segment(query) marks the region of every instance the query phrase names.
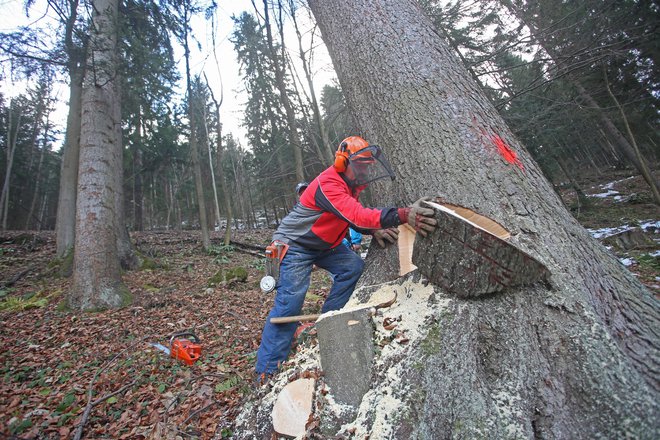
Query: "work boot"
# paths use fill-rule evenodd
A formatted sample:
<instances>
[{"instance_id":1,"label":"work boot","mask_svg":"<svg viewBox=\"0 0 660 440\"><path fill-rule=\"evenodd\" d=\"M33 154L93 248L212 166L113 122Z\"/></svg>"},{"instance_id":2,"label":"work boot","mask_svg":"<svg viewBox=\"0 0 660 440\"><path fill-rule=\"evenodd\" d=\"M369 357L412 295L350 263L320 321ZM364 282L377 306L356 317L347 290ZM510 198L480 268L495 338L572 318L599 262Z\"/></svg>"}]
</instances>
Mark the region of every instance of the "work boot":
<instances>
[{"instance_id":1,"label":"work boot","mask_svg":"<svg viewBox=\"0 0 660 440\"><path fill-rule=\"evenodd\" d=\"M269 385L275 374L276 373L259 373L255 372L254 375L252 383L253 383L253 388L260 388Z\"/></svg>"}]
</instances>

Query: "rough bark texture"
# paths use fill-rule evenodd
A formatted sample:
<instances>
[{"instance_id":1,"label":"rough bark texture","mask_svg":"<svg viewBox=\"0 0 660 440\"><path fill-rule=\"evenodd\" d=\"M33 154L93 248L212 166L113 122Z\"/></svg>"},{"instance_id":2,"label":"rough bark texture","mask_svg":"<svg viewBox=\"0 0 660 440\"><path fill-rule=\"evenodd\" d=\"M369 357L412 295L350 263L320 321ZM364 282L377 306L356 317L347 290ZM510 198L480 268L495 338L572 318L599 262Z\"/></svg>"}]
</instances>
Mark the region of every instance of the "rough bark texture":
<instances>
[{"instance_id":1,"label":"rough bark texture","mask_svg":"<svg viewBox=\"0 0 660 440\"><path fill-rule=\"evenodd\" d=\"M81 120L82 86L85 70L86 38L82 48L77 47L74 41L74 33L77 16L78 0L70 2L70 13L66 21L64 40L64 46L68 57L69 89L69 106L61 167L56 224L57 257L63 258L72 250L75 238L76 201L79 159Z\"/></svg>"},{"instance_id":2,"label":"rough bark texture","mask_svg":"<svg viewBox=\"0 0 660 440\"><path fill-rule=\"evenodd\" d=\"M121 282L120 267L117 245L117 196L119 192L117 175L121 173L121 145L117 137L121 121L118 115L119 96L116 87L116 37L115 28L118 5L117 0L95 0L94 5L92 44L89 61L90 67L86 74L83 89L81 126L80 159L77 202L73 284L68 300L70 307L86 310L123 306L128 300L128 292Z\"/></svg>"},{"instance_id":3,"label":"rough bark texture","mask_svg":"<svg viewBox=\"0 0 660 440\"><path fill-rule=\"evenodd\" d=\"M472 298L522 285L528 285L545 279L548 274L547 269L537 261L514 246L490 233L476 227L458 217L436 209L437 229L426 237L416 236L412 258L413 262L430 281L447 292L462 298Z\"/></svg>"},{"instance_id":4,"label":"rough bark texture","mask_svg":"<svg viewBox=\"0 0 660 440\"><path fill-rule=\"evenodd\" d=\"M395 168L398 178L389 189L374 184L377 206L408 205L422 195L438 195L494 219L512 233L512 243L544 264L550 271L549 285L516 288L475 300L450 299L443 315L436 318L437 331L429 332L424 345L417 348L425 361L404 378L397 391L408 404L408 411L398 419L398 428L392 438L570 438L621 437L652 438L658 436L658 303L647 290L570 216L546 179L414 1L409 0L361 2L342 0L309 0L333 60L344 93L362 135L372 143L381 145ZM366 276L383 281L392 275L386 265L370 264ZM400 362L412 364L411 355Z\"/></svg>"}]
</instances>

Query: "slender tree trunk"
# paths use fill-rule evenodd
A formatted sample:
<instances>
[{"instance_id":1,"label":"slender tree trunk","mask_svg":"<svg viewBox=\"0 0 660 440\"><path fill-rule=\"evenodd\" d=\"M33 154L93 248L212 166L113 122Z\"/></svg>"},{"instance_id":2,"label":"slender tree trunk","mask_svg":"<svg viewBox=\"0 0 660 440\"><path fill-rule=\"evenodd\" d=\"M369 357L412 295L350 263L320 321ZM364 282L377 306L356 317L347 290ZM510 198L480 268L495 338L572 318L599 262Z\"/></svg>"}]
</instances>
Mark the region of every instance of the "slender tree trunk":
<instances>
[{"instance_id":1,"label":"slender tree trunk","mask_svg":"<svg viewBox=\"0 0 660 440\"><path fill-rule=\"evenodd\" d=\"M137 115L136 126L136 137L133 149L133 205L134 227L135 231L142 231L144 227L143 222L143 203L144 197L143 192L142 169L142 124L141 111L139 110Z\"/></svg>"},{"instance_id":2,"label":"slender tree trunk","mask_svg":"<svg viewBox=\"0 0 660 440\"><path fill-rule=\"evenodd\" d=\"M121 268L127 270L134 270L139 267L140 261L133 247L126 222L126 201L124 195L124 168L123 151L124 153L122 134L121 122L115 125L115 150L120 153L112 157L116 161L113 166L116 171L114 175L116 180L115 185L115 206L117 234L117 247ZM115 115L114 120L121 121L121 107L119 101L113 108ZM116 84L120 83L117 73L115 75Z\"/></svg>"},{"instance_id":3,"label":"slender tree trunk","mask_svg":"<svg viewBox=\"0 0 660 440\"><path fill-rule=\"evenodd\" d=\"M75 309L90 310L119 307L130 301L130 294L121 280L118 246L118 200L122 190L117 186L121 175L121 143L117 137L121 126L116 71L116 31L118 0L95 0L93 6L92 31L89 64L84 83L82 102L80 145L80 160L76 217L73 281L68 300L69 306Z\"/></svg>"},{"instance_id":4,"label":"slender tree trunk","mask_svg":"<svg viewBox=\"0 0 660 440\"><path fill-rule=\"evenodd\" d=\"M204 250L208 250L210 246L210 239L206 214L206 205L203 190L201 170L196 130L197 130L194 112L195 99L192 92L192 88L190 70L190 53L188 41L189 11L186 6L184 24L184 42L188 104L188 114L190 130L190 136L189 140L194 177L197 198L197 202L202 238L202 245Z\"/></svg>"},{"instance_id":5,"label":"slender tree trunk","mask_svg":"<svg viewBox=\"0 0 660 440\"><path fill-rule=\"evenodd\" d=\"M220 214L218 194L214 168L214 163L212 155L212 151L209 132L208 127L207 117L205 109L205 106L203 106L203 116L204 126L206 137L206 142L211 179L212 186L214 199L213 198L214 204L215 223L219 228L220 220ZM207 87L210 92L210 88L207 81ZM219 111L218 114L219 117Z\"/></svg>"},{"instance_id":6,"label":"slender tree trunk","mask_svg":"<svg viewBox=\"0 0 660 440\"><path fill-rule=\"evenodd\" d=\"M621 105L616 97L612 92L610 88L608 79L605 74L605 83L607 91L609 95L619 111L623 122L630 140L629 142L631 146L638 164L638 169L647 183L648 183L652 191L653 197L656 204L660 206L660 194L656 180L652 177L647 163L640 151L634 136L630 128L627 117Z\"/></svg>"},{"instance_id":7,"label":"slender tree trunk","mask_svg":"<svg viewBox=\"0 0 660 440\"><path fill-rule=\"evenodd\" d=\"M422 296L423 284L407 292L406 305L420 303L422 315L407 318L420 330L392 365L380 364L372 377L394 377L385 393L380 380L371 383L381 391L370 394L358 411L358 435L375 434L385 421L392 427L388 438L656 438L658 430L660 313L657 300L610 253L584 230L564 207L546 179L462 65L413 0L376 0L368 3L345 0L310 0L348 103L365 138L382 146L396 169L397 179L387 193L382 185L373 185L377 206L408 205L422 195L438 195L496 220L512 233L510 242L541 261L551 272L549 283L515 288L481 299L461 300L434 286L431 297ZM384 271L371 250L364 282L398 276ZM396 418L385 402L397 402ZM432 245L418 237L415 246ZM512 154L501 154L505 145Z\"/></svg>"},{"instance_id":8,"label":"slender tree trunk","mask_svg":"<svg viewBox=\"0 0 660 440\"><path fill-rule=\"evenodd\" d=\"M70 75L69 111L67 119L67 125L63 149L60 177L59 194L56 224L57 257L62 257L73 248L75 237L76 187L77 188L80 142L81 107L83 69L78 69Z\"/></svg>"},{"instance_id":9,"label":"slender tree trunk","mask_svg":"<svg viewBox=\"0 0 660 440\"><path fill-rule=\"evenodd\" d=\"M25 226L25 230L29 230L39 196L41 184L42 176L41 176L44 158L48 147L48 132L50 127L48 117L44 126L44 135L43 144L39 154L39 160L37 166L36 174L34 179L35 183L32 200L30 206ZM40 219L39 221L39 229L41 229Z\"/></svg>"},{"instance_id":10,"label":"slender tree trunk","mask_svg":"<svg viewBox=\"0 0 660 440\"><path fill-rule=\"evenodd\" d=\"M80 143L82 86L85 73L86 47L87 41L83 42L83 48L78 48L74 42L74 31L77 19L78 0L70 0L69 5L70 14L67 18L64 37L64 44L68 58L67 66L69 77L69 110L67 119L60 176L56 222L56 256L61 258L71 251L74 245L75 236L76 204Z\"/></svg>"},{"instance_id":11,"label":"slender tree trunk","mask_svg":"<svg viewBox=\"0 0 660 440\"><path fill-rule=\"evenodd\" d=\"M17 115L15 130L13 130L13 138L12 135L12 126L13 122L12 113L12 107L11 102L7 110L7 128L6 161L5 178L3 184L2 191L0 195L0 206L2 221L2 229L7 230L7 223L9 207L10 188L11 176L14 158L17 146L18 135L21 129L22 112Z\"/></svg>"},{"instance_id":12,"label":"slender tree trunk","mask_svg":"<svg viewBox=\"0 0 660 440\"><path fill-rule=\"evenodd\" d=\"M334 162L334 150L331 145L326 127L317 100L309 61L302 46L302 36L300 32L296 18L296 12L293 0L289 0L289 6L298 41L299 49L299 55L304 71L310 93L310 105L313 111L314 120L318 128L319 134L321 141L321 146L320 151L322 155L319 159L324 159L325 165L328 166ZM313 45L313 39L310 49L311 52ZM281 34L284 32L281 29Z\"/></svg>"},{"instance_id":13,"label":"slender tree trunk","mask_svg":"<svg viewBox=\"0 0 660 440\"><path fill-rule=\"evenodd\" d=\"M224 197L226 220L226 225L224 239L224 244L229 245L231 241L231 220L233 216L231 203L231 199L223 166L223 161L224 155L222 141L222 127L220 110L223 100L223 96L221 93L220 102L217 101L213 92L209 85L209 91L216 109L217 127L216 160L215 165L220 181L222 193Z\"/></svg>"},{"instance_id":14,"label":"slender tree trunk","mask_svg":"<svg viewBox=\"0 0 660 440\"><path fill-rule=\"evenodd\" d=\"M302 154L303 148L297 128L297 124L294 110L291 102L287 94L284 67L281 65L281 61L278 57L273 40L269 16L269 8L267 0L263 0L264 8L265 26L269 50L268 52L275 71L276 84L279 91L282 104L285 110L290 139L293 146L296 177L297 181L302 181L305 179L303 165L303 159ZM281 41L282 51L283 53L284 41Z\"/></svg>"}]
</instances>

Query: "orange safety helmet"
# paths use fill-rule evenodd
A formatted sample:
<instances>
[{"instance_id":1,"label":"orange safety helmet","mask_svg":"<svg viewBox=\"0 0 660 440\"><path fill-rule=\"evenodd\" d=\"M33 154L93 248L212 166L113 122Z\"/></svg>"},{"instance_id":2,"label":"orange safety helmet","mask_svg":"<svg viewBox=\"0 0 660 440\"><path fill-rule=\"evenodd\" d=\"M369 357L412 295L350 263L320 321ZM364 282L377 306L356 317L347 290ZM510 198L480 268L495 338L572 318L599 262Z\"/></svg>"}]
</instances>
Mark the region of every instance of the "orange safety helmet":
<instances>
[{"instance_id":1,"label":"orange safety helmet","mask_svg":"<svg viewBox=\"0 0 660 440\"><path fill-rule=\"evenodd\" d=\"M358 152L368 147L370 143L358 136L349 136L341 142L335 155L334 167L338 173L342 173L346 171L349 161L349 156ZM367 156L371 157L372 153L369 151L365 153L365 157Z\"/></svg>"}]
</instances>

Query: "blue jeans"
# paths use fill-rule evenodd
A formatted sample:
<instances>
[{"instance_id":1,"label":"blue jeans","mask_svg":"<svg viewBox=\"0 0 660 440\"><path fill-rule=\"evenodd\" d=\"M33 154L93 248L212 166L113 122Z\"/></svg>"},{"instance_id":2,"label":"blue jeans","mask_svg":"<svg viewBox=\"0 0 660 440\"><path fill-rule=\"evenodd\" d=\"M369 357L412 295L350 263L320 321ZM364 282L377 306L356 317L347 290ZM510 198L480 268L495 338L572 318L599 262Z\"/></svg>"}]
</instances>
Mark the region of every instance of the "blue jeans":
<instances>
[{"instance_id":1,"label":"blue jeans","mask_svg":"<svg viewBox=\"0 0 660 440\"><path fill-rule=\"evenodd\" d=\"M275 324L270 323L270 318L275 317L293 316L301 313L305 296L309 286L312 268L314 264L330 272L334 281L331 289L322 307L322 313L342 308L349 299L354 290L355 286L363 271L364 263L360 257L345 246L339 245L332 249L326 250L312 250L298 247L290 246L281 264L276 296L274 305L268 316L263 330L261 344L257 353L256 373L274 373L286 358L290 350L297 323Z\"/></svg>"}]
</instances>

